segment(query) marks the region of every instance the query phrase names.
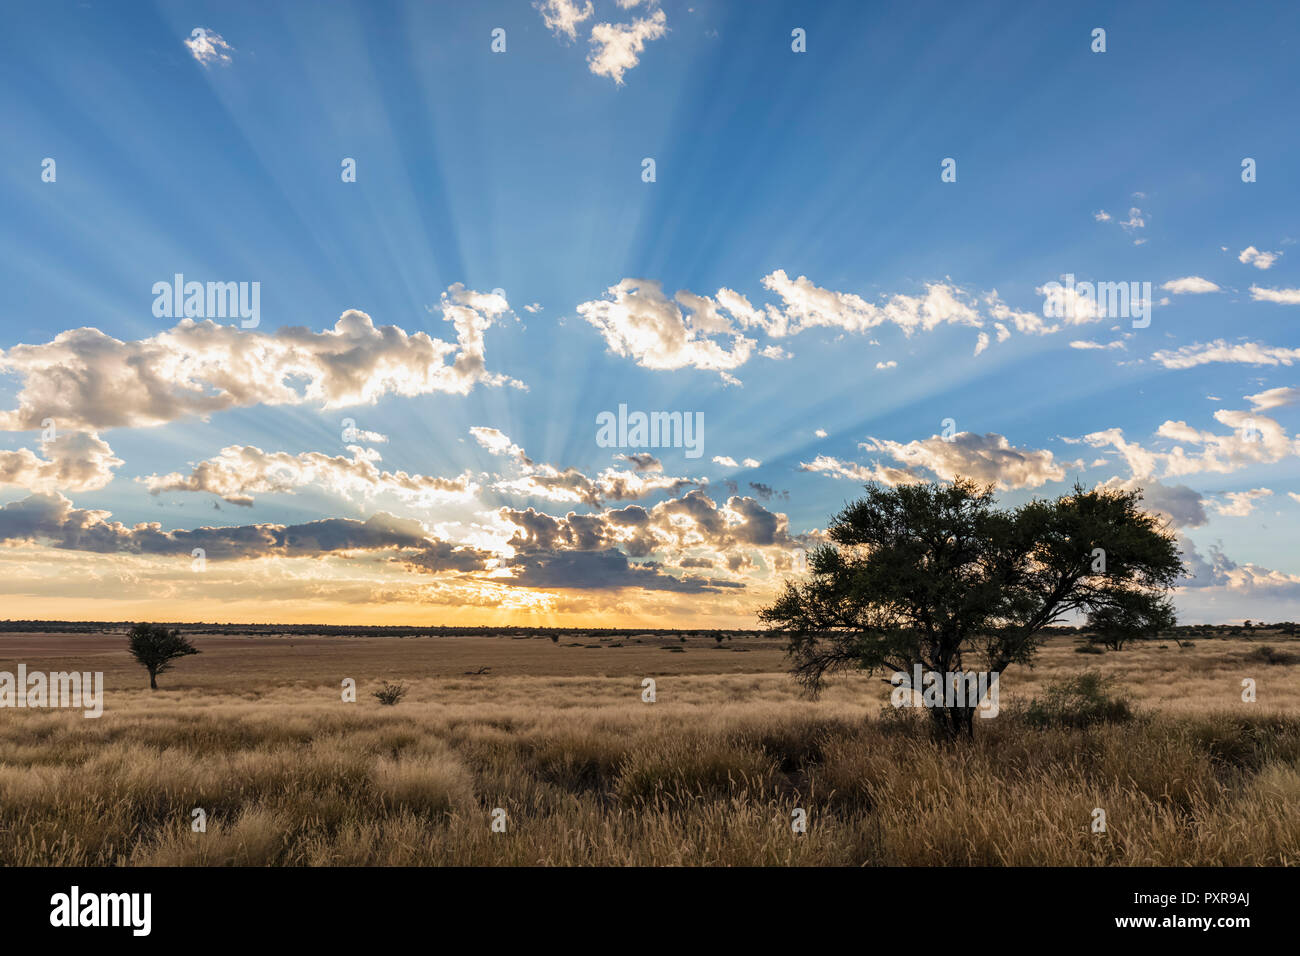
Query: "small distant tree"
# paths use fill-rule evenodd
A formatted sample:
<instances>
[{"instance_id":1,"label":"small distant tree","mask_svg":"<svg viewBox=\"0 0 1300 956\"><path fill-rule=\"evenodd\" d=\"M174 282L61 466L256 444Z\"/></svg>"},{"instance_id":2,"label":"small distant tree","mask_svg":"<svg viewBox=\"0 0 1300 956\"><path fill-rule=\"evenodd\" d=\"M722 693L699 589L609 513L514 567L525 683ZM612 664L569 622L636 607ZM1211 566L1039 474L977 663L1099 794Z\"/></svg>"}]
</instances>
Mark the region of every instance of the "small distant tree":
<instances>
[{"instance_id":1,"label":"small distant tree","mask_svg":"<svg viewBox=\"0 0 1300 956\"><path fill-rule=\"evenodd\" d=\"M1175 628L1176 616L1171 602L1163 595L1138 594L1134 592L1120 591L1113 596L1112 603L1097 606L1088 616L1088 628L1092 632L1091 641L1119 652L1127 642L1158 637L1160 631Z\"/></svg>"},{"instance_id":2,"label":"small distant tree","mask_svg":"<svg viewBox=\"0 0 1300 956\"><path fill-rule=\"evenodd\" d=\"M147 669L150 677L150 689L158 690L156 679L158 674L168 670L175 659L201 653L176 629L169 629L162 624L137 623L129 633L129 650L137 662Z\"/></svg>"}]
</instances>

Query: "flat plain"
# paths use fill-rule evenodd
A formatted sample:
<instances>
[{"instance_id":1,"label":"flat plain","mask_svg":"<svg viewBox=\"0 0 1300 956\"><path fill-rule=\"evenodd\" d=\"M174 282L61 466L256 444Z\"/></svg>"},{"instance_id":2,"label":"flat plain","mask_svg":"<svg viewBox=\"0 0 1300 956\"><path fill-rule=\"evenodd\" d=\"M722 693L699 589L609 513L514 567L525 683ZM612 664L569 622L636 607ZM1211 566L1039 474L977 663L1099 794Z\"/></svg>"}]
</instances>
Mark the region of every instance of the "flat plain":
<instances>
[{"instance_id":1,"label":"flat plain","mask_svg":"<svg viewBox=\"0 0 1300 956\"><path fill-rule=\"evenodd\" d=\"M1003 676L999 717L978 721L974 742L937 742L918 711L889 707L889 687L879 676L843 675L815 702L804 698L785 670L783 642L775 635L619 635L386 637L196 635L200 655L181 659L150 692L145 672L127 655L125 634L0 633L0 671L99 671L105 676L104 714L95 720L70 710L0 709L0 861L6 864L173 865L623 865L1292 865L1300 862L1300 641L1258 629L1246 634L1138 644L1105 654L1077 654L1077 639L1052 637L1033 668L1014 667ZM1033 722L1031 705L1062 678L1097 672L1130 704L1131 716L1079 726ZM371 694L388 680L408 688L397 706L383 706ZM1256 701L1242 701L1242 680L1255 681ZM343 679L356 682L356 702L343 701ZM655 680L655 702L643 701L645 678ZM796 810L803 810L807 831L795 832ZM194 832L195 810L201 810L206 830Z\"/></svg>"}]
</instances>

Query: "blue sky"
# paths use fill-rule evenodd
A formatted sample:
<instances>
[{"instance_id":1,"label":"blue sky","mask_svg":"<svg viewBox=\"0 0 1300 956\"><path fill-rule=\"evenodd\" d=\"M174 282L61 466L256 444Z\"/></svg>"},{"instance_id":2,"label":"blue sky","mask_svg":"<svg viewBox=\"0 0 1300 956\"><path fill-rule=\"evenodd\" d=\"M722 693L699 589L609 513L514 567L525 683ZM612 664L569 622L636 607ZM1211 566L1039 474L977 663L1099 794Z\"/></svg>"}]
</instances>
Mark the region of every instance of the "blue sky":
<instances>
[{"instance_id":1,"label":"blue sky","mask_svg":"<svg viewBox=\"0 0 1300 956\"><path fill-rule=\"evenodd\" d=\"M541 622L659 618L742 623L777 583L786 562L860 487L862 475L942 479L954 467L1000 482L1007 503L1103 481L1157 486L1200 571L1178 599L1187 620L1295 619L1300 593L1297 377L1300 269L1294 67L1300 10L1284 4L617 3L503 3L51 3L15 8L0 43L5 140L0 145L0 264L9 298L0 325L1 500L10 507L6 588L24 616L132 616L161 595L194 608L193 617L452 616L468 622L524 613ZM322 337L351 309L382 325L456 344L442 296L500 292L503 308L481 302L484 374L424 388L393 383L414 373L381 346L362 399L282 368L299 399L270 396L275 356L253 371L236 361L288 326ZM211 414L159 409L180 343L154 341L180 321L154 315L152 285L180 273L193 280L260 283L260 324L206 357L232 379L187 384L231 399ZM379 511L460 558L435 573L412 571L399 549L253 552L195 579L184 540L144 549L131 528L280 527L333 518L362 523ZM619 407L704 413L704 457L651 448L662 470L639 470L595 443L595 415ZM1042 331L1044 285L1068 273L1083 281L1152 283L1149 327L1113 315ZM520 563L509 512L583 516L664 504L651 545L604 527L598 545L581 544L571 525L536 564ZM588 500L527 493L568 470L698 479ZM126 345L141 378L118 378L90 342L54 349L56 335L87 327ZM674 536L671 504L694 490L713 503L709 521ZM461 497L401 493L396 475L470 479ZM678 290L718 303L735 292L755 310L706 323ZM287 456L269 479L266 460L195 470L230 446ZM469 429L494 429L526 454L525 460ZM343 418L387 440L346 441ZM60 434L88 437L42 444L46 410ZM112 545L67 536L93 523ZM599 24L643 46L600 42ZM943 159L956 159L956 182L940 180ZM341 180L343 158L356 160L356 182ZM806 31L806 53L791 50L793 29ZM1255 160L1256 181L1242 182L1244 157ZM134 393L154 387L148 417ZM945 418L964 439L941 443ZM221 41L194 45L196 27Z\"/></svg>"}]
</instances>

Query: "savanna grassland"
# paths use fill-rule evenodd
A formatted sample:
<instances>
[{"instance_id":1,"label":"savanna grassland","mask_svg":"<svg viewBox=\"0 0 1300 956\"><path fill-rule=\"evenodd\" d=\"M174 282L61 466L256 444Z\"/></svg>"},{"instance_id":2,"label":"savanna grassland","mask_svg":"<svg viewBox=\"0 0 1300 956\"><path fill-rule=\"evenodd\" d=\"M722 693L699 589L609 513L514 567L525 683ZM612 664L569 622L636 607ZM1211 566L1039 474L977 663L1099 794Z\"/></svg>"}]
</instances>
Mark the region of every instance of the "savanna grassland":
<instances>
[{"instance_id":1,"label":"savanna grassland","mask_svg":"<svg viewBox=\"0 0 1300 956\"><path fill-rule=\"evenodd\" d=\"M678 639L672 636L430 637L196 636L201 655L181 659L150 693L145 672L129 658L123 634L0 634L0 670L87 670L105 673L106 706L99 720L62 710L0 710L0 862L11 865L1120 865L1292 865L1300 863L1300 641L1260 631L1231 639L1197 639L1194 646L1152 642L1101 655L1076 653L1073 638L1052 637L1034 669L1014 668L1003 677L1000 716L978 720L973 743L935 741L922 714L888 707L889 685L864 675L841 676L818 701L805 700L785 672L782 644L769 636ZM1090 671L1110 680L1111 693L1130 702L1094 724L1042 718L1052 683ZM391 679L409 688L397 706L382 706L370 693ZM340 684L348 676L357 683L357 702L343 703ZM1243 703L1241 681L1256 680L1258 701ZM794 809L807 812L807 833L791 832ZM207 832L190 830L195 807L207 812ZM1091 832L1095 807L1106 811L1106 833ZM656 680L657 701L641 701L645 677ZM506 833L489 826L496 807L506 812Z\"/></svg>"}]
</instances>

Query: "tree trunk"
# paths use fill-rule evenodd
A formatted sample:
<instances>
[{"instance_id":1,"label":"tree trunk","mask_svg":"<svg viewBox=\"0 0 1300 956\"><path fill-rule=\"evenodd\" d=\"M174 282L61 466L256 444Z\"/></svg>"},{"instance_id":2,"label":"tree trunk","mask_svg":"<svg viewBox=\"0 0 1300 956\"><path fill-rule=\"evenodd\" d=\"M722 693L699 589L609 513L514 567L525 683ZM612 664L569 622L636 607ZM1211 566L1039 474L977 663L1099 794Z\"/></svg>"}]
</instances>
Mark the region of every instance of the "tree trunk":
<instances>
[{"instance_id":1,"label":"tree trunk","mask_svg":"<svg viewBox=\"0 0 1300 956\"><path fill-rule=\"evenodd\" d=\"M151 690L156 690L158 689L156 681L156 673L151 670L150 673L150 684Z\"/></svg>"},{"instance_id":2,"label":"tree trunk","mask_svg":"<svg viewBox=\"0 0 1300 956\"><path fill-rule=\"evenodd\" d=\"M974 716L976 711L976 707L953 706L955 707L934 707L929 709L933 724L933 728L944 740L955 740L963 736L969 739L973 739Z\"/></svg>"}]
</instances>

